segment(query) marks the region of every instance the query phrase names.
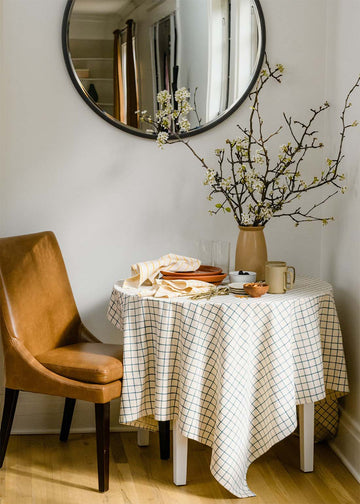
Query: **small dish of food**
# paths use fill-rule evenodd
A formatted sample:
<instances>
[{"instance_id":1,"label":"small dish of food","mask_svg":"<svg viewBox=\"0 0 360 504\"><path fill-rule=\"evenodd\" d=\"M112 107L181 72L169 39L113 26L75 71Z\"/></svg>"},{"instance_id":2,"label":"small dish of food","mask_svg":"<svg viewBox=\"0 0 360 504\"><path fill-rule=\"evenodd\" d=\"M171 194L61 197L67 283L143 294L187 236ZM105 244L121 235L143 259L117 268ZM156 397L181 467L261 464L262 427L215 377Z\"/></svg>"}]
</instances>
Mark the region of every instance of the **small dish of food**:
<instances>
[{"instance_id":1,"label":"small dish of food","mask_svg":"<svg viewBox=\"0 0 360 504\"><path fill-rule=\"evenodd\" d=\"M229 278L231 283L242 283L240 284L255 282L256 280L256 272L250 271L245 271L242 270L238 271L231 271L229 274Z\"/></svg>"},{"instance_id":2,"label":"small dish of food","mask_svg":"<svg viewBox=\"0 0 360 504\"><path fill-rule=\"evenodd\" d=\"M252 297L259 297L263 295L268 292L269 288L269 285L263 282L252 282L250 283L245 283L243 286L244 291Z\"/></svg>"}]
</instances>

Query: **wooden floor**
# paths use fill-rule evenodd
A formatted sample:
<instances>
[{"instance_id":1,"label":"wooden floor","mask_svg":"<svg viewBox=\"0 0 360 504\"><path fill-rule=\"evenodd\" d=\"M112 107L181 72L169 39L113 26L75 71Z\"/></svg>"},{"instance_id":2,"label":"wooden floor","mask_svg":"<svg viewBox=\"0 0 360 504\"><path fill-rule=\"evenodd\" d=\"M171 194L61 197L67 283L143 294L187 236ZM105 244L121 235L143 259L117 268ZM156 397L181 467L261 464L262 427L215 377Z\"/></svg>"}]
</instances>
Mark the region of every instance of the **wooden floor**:
<instances>
[{"instance_id":1,"label":"wooden floor","mask_svg":"<svg viewBox=\"0 0 360 504\"><path fill-rule=\"evenodd\" d=\"M189 441L188 486L177 487L172 484L172 461L160 461L158 454L158 440L156 434L150 433L150 446L142 449L137 446L135 432L111 434L110 489L105 495L97 493L95 435L70 435L69 440L66 444L59 442L56 436L11 436L4 466L0 471L0 504L91 504L95 503L138 504L225 504L285 504L360 504L360 486L327 445L317 445L315 449L316 472L305 474L298 470L298 439L291 437L280 443L251 465L248 474L248 485L258 496L242 499L234 497L215 481L209 470L210 450L195 442Z\"/></svg>"}]
</instances>

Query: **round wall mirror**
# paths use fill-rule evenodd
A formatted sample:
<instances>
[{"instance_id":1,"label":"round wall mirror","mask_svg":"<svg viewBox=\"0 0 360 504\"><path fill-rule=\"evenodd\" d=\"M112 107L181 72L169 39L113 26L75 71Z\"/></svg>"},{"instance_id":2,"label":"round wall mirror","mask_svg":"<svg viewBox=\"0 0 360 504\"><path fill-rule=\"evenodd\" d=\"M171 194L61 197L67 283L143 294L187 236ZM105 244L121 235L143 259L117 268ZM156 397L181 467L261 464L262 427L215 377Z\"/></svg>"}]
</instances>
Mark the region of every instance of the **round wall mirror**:
<instances>
[{"instance_id":1,"label":"round wall mirror","mask_svg":"<svg viewBox=\"0 0 360 504\"><path fill-rule=\"evenodd\" d=\"M157 110L157 93L165 89L173 96L176 90L185 87L191 92L190 103L194 109L189 115L191 130L182 136L190 136L211 128L230 115L245 99L253 86L260 71L265 51L265 23L259 0L68 0L64 14L62 32L63 51L68 70L75 87L86 102L96 113L115 126L128 132L144 137L154 138L155 134L146 124L139 121L138 110L145 111L154 116Z\"/></svg>"}]
</instances>

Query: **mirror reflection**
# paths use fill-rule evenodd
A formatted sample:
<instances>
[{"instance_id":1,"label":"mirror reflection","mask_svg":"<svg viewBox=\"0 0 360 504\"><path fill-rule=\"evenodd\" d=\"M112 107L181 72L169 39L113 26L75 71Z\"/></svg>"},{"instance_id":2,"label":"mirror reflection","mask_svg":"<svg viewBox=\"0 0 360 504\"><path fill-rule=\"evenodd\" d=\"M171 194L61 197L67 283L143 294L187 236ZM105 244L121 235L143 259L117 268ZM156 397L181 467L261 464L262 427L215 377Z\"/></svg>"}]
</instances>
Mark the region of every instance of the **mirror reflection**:
<instances>
[{"instance_id":1,"label":"mirror reflection","mask_svg":"<svg viewBox=\"0 0 360 504\"><path fill-rule=\"evenodd\" d=\"M166 89L172 94L181 87L185 87L191 92L191 103L194 109L189 116L191 127L190 134L206 129L224 118L236 108L246 96L260 69L264 50L265 36L262 13L258 0L71 0L65 13L63 37L65 56L74 84L93 109L113 124L142 136L153 135L146 124L139 122L138 110L147 110L149 114L155 115L157 108L157 92Z\"/></svg>"}]
</instances>

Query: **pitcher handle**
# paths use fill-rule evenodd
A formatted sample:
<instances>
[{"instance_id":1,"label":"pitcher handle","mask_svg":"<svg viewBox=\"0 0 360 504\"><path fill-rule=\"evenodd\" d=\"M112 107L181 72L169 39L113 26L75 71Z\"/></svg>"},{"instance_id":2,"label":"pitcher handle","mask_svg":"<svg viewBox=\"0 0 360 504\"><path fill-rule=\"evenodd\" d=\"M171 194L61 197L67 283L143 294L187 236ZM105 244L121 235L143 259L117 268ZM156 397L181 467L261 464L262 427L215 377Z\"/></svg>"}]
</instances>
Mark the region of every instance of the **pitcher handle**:
<instances>
[{"instance_id":1,"label":"pitcher handle","mask_svg":"<svg viewBox=\"0 0 360 504\"><path fill-rule=\"evenodd\" d=\"M293 287L294 279L294 272L292 271L287 271L287 272L285 275L286 281L287 279L287 273L288 273L290 278L290 280L287 285L287 287L290 291ZM293 268L292 266L291 268Z\"/></svg>"},{"instance_id":2,"label":"pitcher handle","mask_svg":"<svg viewBox=\"0 0 360 504\"><path fill-rule=\"evenodd\" d=\"M293 271L293 283L295 283L296 274L295 273L295 268L293 266L289 266L286 268L294 270Z\"/></svg>"}]
</instances>

